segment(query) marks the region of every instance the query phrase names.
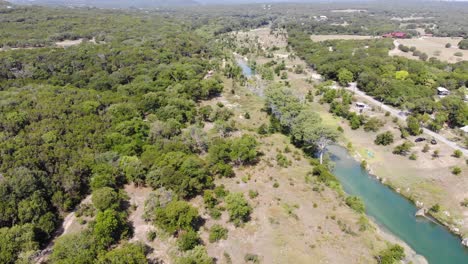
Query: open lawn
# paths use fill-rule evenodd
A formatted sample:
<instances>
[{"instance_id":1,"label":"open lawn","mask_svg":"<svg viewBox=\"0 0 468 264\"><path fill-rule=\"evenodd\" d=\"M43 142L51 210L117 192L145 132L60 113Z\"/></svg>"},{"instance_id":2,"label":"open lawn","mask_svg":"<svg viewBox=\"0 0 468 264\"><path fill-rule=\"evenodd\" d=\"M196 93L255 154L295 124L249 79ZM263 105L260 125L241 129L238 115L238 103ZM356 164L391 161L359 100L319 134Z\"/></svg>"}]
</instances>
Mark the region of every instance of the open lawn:
<instances>
[{"instance_id":1,"label":"open lawn","mask_svg":"<svg viewBox=\"0 0 468 264\"><path fill-rule=\"evenodd\" d=\"M468 50L462 50L458 48L458 44L462 38L436 37L420 37L422 38L403 39L399 39L394 42L398 44L395 46L402 44L409 47L416 47L416 49L426 54L430 57L434 57L442 61L453 63L464 60L468 60ZM403 56L412 59L420 59L417 57L412 55L410 51L406 53L396 49L391 51L390 50L390 55L397 56ZM460 52L464 55L460 57L453 55L458 52ZM448 43L452 44L450 48L446 48L445 45Z\"/></svg>"}]
</instances>

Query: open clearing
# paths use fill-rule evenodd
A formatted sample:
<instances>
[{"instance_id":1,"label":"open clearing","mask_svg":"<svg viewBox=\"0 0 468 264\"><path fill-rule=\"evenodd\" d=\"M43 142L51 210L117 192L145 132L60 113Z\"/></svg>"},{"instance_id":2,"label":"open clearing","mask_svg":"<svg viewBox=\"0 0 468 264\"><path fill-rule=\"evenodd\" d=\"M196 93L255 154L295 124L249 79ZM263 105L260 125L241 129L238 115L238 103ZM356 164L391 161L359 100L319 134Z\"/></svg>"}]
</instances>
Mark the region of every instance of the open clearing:
<instances>
[{"instance_id":1,"label":"open clearing","mask_svg":"<svg viewBox=\"0 0 468 264\"><path fill-rule=\"evenodd\" d=\"M364 40L368 39L381 38L379 37L368 36L348 35L311 35L311 39L316 42L326 41L327 40Z\"/></svg>"},{"instance_id":2,"label":"open clearing","mask_svg":"<svg viewBox=\"0 0 468 264\"><path fill-rule=\"evenodd\" d=\"M434 57L442 61L453 63L464 60L468 60L468 50L462 50L458 48L458 44L463 38L437 37L420 37L422 38L405 39L401 39L395 40L396 43L404 45L410 47L414 46L418 50L426 54L430 57ZM401 51L397 49L393 49L395 50L390 51L389 55L396 56L403 56L408 58L417 60L419 58L415 56L412 56L411 51L406 53ZM460 52L464 55L462 57L458 57L454 55L456 52ZM444 47L448 42L453 46L449 48Z\"/></svg>"}]
</instances>

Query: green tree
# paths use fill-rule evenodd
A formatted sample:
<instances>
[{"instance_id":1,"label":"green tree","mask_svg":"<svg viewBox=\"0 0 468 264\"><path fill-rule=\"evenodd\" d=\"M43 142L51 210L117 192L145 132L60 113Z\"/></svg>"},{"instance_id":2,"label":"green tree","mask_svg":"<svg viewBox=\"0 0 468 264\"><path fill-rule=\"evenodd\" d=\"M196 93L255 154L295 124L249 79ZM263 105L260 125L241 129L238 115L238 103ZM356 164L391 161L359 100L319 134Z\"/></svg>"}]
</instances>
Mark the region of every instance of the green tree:
<instances>
[{"instance_id":1,"label":"green tree","mask_svg":"<svg viewBox=\"0 0 468 264\"><path fill-rule=\"evenodd\" d=\"M249 220L252 209L252 208L248 203L244 197L242 193L232 193L225 197L226 205L226 207L229 213L230 219L234 224L238 226L245 222Z\"/></svg>"},{"instance_id":2,"label":"green tree","mask_svg":"<svg viewBox=\"0 0 468 264\"><path fill-rule=\"evenodd\" d=\"M113 189L109 187L104 187L93 191L92 196L92 201L95 208L101 211L104 211L108 209L116 209L120 207L120 198L118 193Z\"/></svg>"},{"instance_id":3,"label":"green tree","mask_svg":"<svg viewBox=\"0 0 468 264\"><path fill-rule=\"evenodd\" d=\"M162 207L156 208L154 214L155 224L169 233L173 234L174 233L182 230L189 231L194 229L196 221L198 218L198 210L185 201L171 201L166 207Z\"/></svg>"},{"instance_id":4,"label":"green tree","mask_svg":"<svg viewBox=\"0 0 468 264\"><path fill-rule=\"evenodd\" d=\"M100 256L97 261L97 264L145 264L149 263L146 258L144 245L142 244L125 243L125 244L118 248L116 248Z\"/></svg>"},{"instance_id":5,"label":"green tree","mask_svg":"<svg viewBox=\"0 0 468 264\"><path fill-rule=\"evenodd\" d=\"M222 226L218 224L216 224L211 227L209 235L209 241L212 243L216 242L220 240L227 239L228 235L228 230Z\"/></svg>"},{"instance_id":6,"label":"green tree","mask_svg":"<svg viewBox=\"0 0 468 264\"><path fill-rule=\"evenodd\" d=\"M420 127L418 119L412 116L411 116L407 118L407 128L409 133L414 136L419 135L423 132L422 131Z\"/></svg>"},{"instance_id":7,"label":"green tree","mask_svg":"<svg viewBox=\"0 0 468 264\"><path fill-rule=\"evenodd\" d=\"M178 264L212 264L214 263L212 258L208 256L205 247L204 247L200 245L198 246L197 246L193 249L187 252L180 258L175 262Z\"/></svg>"},{"instance_id":8,"label":"green tree","mask_svg":"<svg viewBox=\"0 0 468 264\"><path fill-rule=\"evenodd\" d=\"M348 70L349 69L343 68L338 71L338 80L341 85L346 86L351 82L355 79L354 78L353 73Z\"/></svg>"},{"instance_id":9,"label":"green tree","mask_svg":"<svg viewBox=\"0 0 468 264\"><path fill-rule=\"evenodd\" d=\"M200 244L200 238L197 233L193 230L189 230L181 233L177 241L178 246L180 250L185 251L191 250Z\"/></svg>"},{"instance_id":10,"label":"green tree","mask_svg":"<svg viewBox=\"0 0 468 264\"><path fill-rule=\"evenodd\" d=\"M54 245L51 257L51 263L56 264L86 264L93 263L96 258L97 252L95 241L91 233L87 231L79 233L71 234L67 234L58 238Z\"/></svg>"},{"instance_id":11,"label":"green tree","mask_svg":"<svg viewBox=\"0 0 468 264\"><path fill-rule=\"evenodd\" d=\"M124 214L111 209L108 209L104 211L98 212L95 222L92 227L93 237L94 235L96 245L101 249L104 249L117 242L124 236L128 233L128 226L126 222L126 217Z\"/></svg>"},{"instance_id":12,"label":"green tree","mask_svg":"<svg viewBox=\"0 0 468 264\"><path fill-rule=\"evenodd\" d=\"M394 142L394 138L392 133L389 131L382 133L377 135L375 141L374 141L376 145L381 145L386 146L391 144Z\"/></svg>"}]
</instances>

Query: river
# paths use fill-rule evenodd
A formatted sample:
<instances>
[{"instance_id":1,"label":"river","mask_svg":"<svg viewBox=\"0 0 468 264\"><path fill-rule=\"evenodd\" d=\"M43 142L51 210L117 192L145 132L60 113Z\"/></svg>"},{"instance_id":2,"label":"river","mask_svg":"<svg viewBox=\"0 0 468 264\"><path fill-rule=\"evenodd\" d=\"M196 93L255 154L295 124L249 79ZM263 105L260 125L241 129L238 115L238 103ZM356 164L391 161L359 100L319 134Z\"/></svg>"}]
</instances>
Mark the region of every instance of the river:
<instances>
[{"instance_id":1,"label":"river","mask_svg":"<svg viewBox=\"0 0 468 264\"><path fill-rule=\"evenodd\" d=\"M346 193L361 197L366 206L366 213L381 227L405 242L419 254L425 257L430 264L468 264L468 249L463 246L459 238L452 234L444 227L425 218L415 217L417 209L412 203L388 187L382 184L366 171L361 169L360 163L350 156L346 149L338 146L332 146L327 149L330 156L335 165L333 172L340 181Z\"/></svg>"},{"instance_id":2,"label":"river","mask_svg":"<svg viewBox=\"0 0 468 264\"><path fill-rule=\"evenodd\" d=\"M372 218L381 228L405 242L418 254L423 255L430 264L468 264L468 249L462 245L460 239L451 233L444 227L425 218L415 217L417 207L405 198L377 180L366 171L361 169L360 163L355 160L347 151L345 148L338 146L329 146L328 151L332 160L335 164L333 172L339 180L347 194L361 197L366 206L366 214ZM243 74L248 78L252 76L252 71L245 60L238 58L237 63L242 69Z\"/></svg>"}]
</instances>

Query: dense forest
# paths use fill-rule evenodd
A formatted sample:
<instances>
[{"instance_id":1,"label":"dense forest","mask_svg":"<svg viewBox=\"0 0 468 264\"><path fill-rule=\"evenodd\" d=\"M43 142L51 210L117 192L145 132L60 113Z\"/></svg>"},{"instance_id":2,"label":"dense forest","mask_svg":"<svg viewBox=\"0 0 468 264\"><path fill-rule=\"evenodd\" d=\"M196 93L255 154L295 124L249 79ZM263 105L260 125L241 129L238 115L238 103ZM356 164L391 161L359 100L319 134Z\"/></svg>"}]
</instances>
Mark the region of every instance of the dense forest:
<instances>
[{"instance_id":1,"label":"dense forest","mask_svg":"<svg viewBox=\"0 0 468 264\"><path fill-rule=\"evenodd\" d=\"M257 141L248 135L234 140L222 138L233 125L228 123L231 113L221 106L200 108L198 102L216 96L223 90L222 72L206 78L208 71L218 70L222 54L212 40L193 33L181 23L173 19L141 14L113 14L109 11L32 8L18 8L1 17L3 25L12 25L11 17L16 17L17 27L3 26L2 43L9 46L48 46L51 41L80 38L98 38L97 43L87 42L66 49L50 47L4 51L0 52L0 139L0 194L2 198L0 205L0 263L13 263L30 259L53 235L64 213L73 209L91 191L97 215L89 231L60 240L56 243L52 263L86 263L97 258L103 263L133 251L136 264L143 249L134 245L106 253L109 247L132 233L126 222L128 204L125 196L119 189L126 183L145 184L156 189L164 187L172 191L175 198L164 210L155 210L159 220L167 214L167 221L155 223L172 233L194 229L198 214L182 199L192 197L214 187L213 180L216 175L233 176L232 167L255 161ZM221 135L208 136L201 125L208 120L215 123ZM174 221L174 217L186 218L185 225ZM231 197L234 208L239 197ZM24 24L21 15L32 20ZM198 153L210 153L204 159ZM189 255L184 263L192 263ZM76 253L74 247L84 248ZM51 31L41 31L42 26Z\"/></svg>"}]
</instances>

